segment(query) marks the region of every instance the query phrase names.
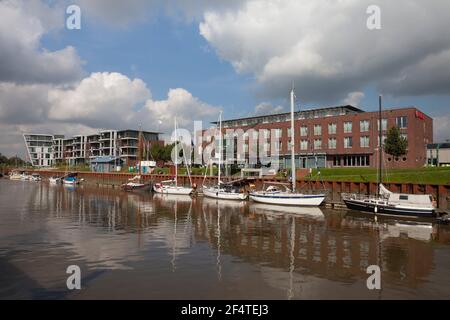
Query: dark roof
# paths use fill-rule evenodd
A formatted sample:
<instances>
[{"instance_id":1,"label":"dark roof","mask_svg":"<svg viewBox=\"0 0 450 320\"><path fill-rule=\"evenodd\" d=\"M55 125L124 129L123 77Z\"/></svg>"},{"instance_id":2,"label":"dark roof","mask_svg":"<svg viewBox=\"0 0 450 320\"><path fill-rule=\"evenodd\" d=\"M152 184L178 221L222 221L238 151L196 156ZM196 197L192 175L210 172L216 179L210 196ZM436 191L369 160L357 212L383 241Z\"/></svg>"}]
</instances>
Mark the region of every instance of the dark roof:
<instances>
[{"instance_id":1,"label":"dark roof","mask_svg":"<svg viewBox=\"0 0 450 320\"><path fill-rule=\"evenodd\" d=\"M106 156L100 156L102 157L98 157L91 160L91 163L108 163L116 161L119 159L119 160L124 161L118 157Z\"/></svg>"},{"instance_id":2,"label":"dark roof","mask_svg":"<svg viewBox=\"0 0 450 320\"><path fill-rule=\"evenodd\" d=\"M356 112L357 113L361 113L366 112L363 110L358 108L351 105L344 105L342 106L322 107L318 108L299 110L295 111L296 114L303 113L318 111L332 110L335 109L344 108L350 111ZM238 121L243 120L255 119L259 119L267 117L278 116L288 115L291 113L289 112L285 112L283 113L269 114L258 116L253 116L241 118L222 120L222 122ZM214 120L213 124L217 124L219 122Z\"/></svg>"},{"instance_id":3,"label":"dark roof","mask_svg":"<svg viewBox=\"0 0 450 320\"><path fill-rule=\"evenodd\" d=\"M427 149L437 149L439 146L439 149L449 149L450 147L450 142L445 142L447 143L439 143L429 144L427 145Z\"/></svg>"}]
</instances>

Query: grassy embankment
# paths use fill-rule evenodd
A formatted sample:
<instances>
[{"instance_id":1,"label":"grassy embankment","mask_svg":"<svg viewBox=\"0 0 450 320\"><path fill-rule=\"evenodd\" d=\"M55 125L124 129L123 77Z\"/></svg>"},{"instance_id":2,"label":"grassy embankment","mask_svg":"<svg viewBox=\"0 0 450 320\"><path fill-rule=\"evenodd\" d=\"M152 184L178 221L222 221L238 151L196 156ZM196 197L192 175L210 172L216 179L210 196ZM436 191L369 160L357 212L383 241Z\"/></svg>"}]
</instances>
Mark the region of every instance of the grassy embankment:
<instances>
[{"instance_id":1,"label":"grassy embankment","mask_svg":"<svg viewBox=\"0 0 450 320\"><path fill-rule=\"evenodd\" d=\"M436 184L450 184L450 167L435 168L431 167L429 168L399 169L391 169L383 172L383 181L388 182L411 183ZM377 170L372 168L325 168L320 170L322 179L326 181L337 181L360 182L377 182ZM320 180L320 176L317 175L317 170L314 170L312 180Z\"/></svg>"}]
</instances>

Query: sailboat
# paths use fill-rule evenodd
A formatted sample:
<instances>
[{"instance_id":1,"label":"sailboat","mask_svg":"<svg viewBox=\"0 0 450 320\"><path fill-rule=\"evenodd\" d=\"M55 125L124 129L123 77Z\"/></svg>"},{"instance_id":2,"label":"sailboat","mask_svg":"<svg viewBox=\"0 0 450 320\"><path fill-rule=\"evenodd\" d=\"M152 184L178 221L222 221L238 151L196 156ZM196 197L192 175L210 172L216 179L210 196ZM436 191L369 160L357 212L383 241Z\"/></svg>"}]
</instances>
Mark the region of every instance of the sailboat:
<instances>
[{"instance_id":1,"label":"sailboat","mask_svg":"<svg viewBox=\"0 0 450 320\"><path fill-rule=\"evenodd\" d=\"M175 118L175 146L174 144L175 152L175 177L173 180L169 180L163 181L159 183L154 184L153 189L156 193L169 194L187 195L191 194L193 191L192 185L191 187L178 186L178 145L177 126L177 122ZM189 170L186 159L184 149L183 151L183 156L185 160L188 173L190 178Z\"/></svg>"},{"instance_id":2,"label":"sailboat","mask_svg":"<svg viewBox=\"0 0 450 320\"><path fill-rule=\"evenodd\" d=\"M285 183L268 183L269 185L265 190L259 191L254 191L249 193L249 198L254 201L262 203L280 205L303 206L318 206L325 200L325 194L321 193L315 194L307 194L296 192L296 179L295 156L295 142L294 111L294 98L295 100L294 88L292 88L290 93L291 103L291 137L292 141L291 146L291 170L292 174L291 179L292 180L290 185Z\"/></svg>"},{"instance_id":3,"label":"sailboat","mask_svg":"<svg viewBox=\"0 0 450 320\"><path fill-rule=\"evenodd\" d=\"M125 191L147 191L151 190L151 183L149 182L144 182L142 178L142 154L143 150L142 137L142 133L140 129L139 134L139 140L138 144L139 144L138 156L139 174L131 178L125 183L121 185L121 189Z\"/></svg>"},{"instance_id":4,"label":"sailboat","mask_svg":"<svg viewBox=\"0 0 450 320\"><path fill-rule=\"evenodd\" d=\"M242 188L238 187L232 182L225 183L221 181L221 170L222 146L222 112L220 112L219 119L219 151L217 152L218 156L218 176L217 185L209 187L203 184L203 194L207 197L218 199L231 200L244 200L248 197L247 193L243 192Z\"/></svg>"},{"instance_id":5,"label":"sailboat","mask_svg":"<svg viewBox=\"0 0 450 320\"><path fill-rule=\"evenodd\" d=\"M379 99L379 142L380 140L378 151L379 152L378 183L377 193L375 196L371 195L363 195L344 193L342 194L342 198L347 207L347 208L376 214L385 215L416 217L436 217L434 202L431 195L424 195L395 193L390 191L382 184L382 149L383 151L382 140L381 120L382 98L380 94Z\"/></svg>"}]
</instances>

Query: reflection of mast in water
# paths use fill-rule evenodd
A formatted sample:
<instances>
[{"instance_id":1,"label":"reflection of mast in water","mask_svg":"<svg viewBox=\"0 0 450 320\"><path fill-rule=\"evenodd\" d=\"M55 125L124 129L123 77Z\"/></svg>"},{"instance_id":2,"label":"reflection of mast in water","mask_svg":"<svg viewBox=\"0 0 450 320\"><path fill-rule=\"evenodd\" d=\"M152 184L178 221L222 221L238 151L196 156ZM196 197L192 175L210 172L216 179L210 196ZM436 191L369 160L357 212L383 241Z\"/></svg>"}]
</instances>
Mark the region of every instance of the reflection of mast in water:
<instances>
[{"instance_id":1,"label":"reflection of mast in water","mask_svg":"<svg viewBox=\"0 0 450 320\"><path fill-rule=\"evenodd\" d=\"M380 270L380 288L378 291L378 299L381 300L382 288L383 288L382 283L382 268L383 270L382 261L382 251L381 244L382 246L380 224L379 225L377 217L375 214L375 226L377 229L377 240L378 244L377 246L378 250L377 259L377 265L379 266Z\"/></svg>"},{"instance_id":2,"label":"reflection of mast in water","mask_svg":"<svg viewBox=\"0 0 450 320\"><path fill-rule=\"evenodd\" d=\"M175 201L174 208L174 226L173 239L172 258L171 262L172 266L172 272L175 272L176 267L175 263L176 255L176 243L177 225L177 207L178 203L176 199Z\"/></svg>"},{"instance_id":3,"label":"reflection of mast in water","mask_svg":"<svg viewBox=\"0 0 450 320\"><path fill-rule=\"evenodd\" d=\"M292 217L292 223L290 235L291 239L290 240L290 259L289 278L289 282L288 299L290 300L294 297L293 282L293 274L295 267L295 259L294 255L295 243L295 217Z\"/></svg>"},{"instance_id":4,"label":"reflection of mast in water","mask_svg":"<svg viewBox=\"0 0 450 320\"><path fill-rule=\"evenodd\" d=\"M222 277L221 268L221 229L220 220L221 218L220 207L218 204L217 209L217 264L216 262L218 273L218 277L219 281L220 281Z\"/></svg>"}]
</instances>

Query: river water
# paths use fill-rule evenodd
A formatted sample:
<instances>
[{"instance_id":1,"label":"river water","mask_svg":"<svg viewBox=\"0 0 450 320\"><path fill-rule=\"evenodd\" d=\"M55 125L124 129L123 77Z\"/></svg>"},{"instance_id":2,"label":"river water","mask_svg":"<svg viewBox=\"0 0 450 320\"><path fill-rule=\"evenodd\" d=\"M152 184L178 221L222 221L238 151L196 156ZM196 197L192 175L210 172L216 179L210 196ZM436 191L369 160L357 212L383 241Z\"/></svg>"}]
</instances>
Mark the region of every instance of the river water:
<instances>
[{"instance_id":1,"label":"river water","mask_svg":"<svg viewBox=\"0 0 450 320\"><path fill-rule=\"evenodd\" d=\"M69 188L41 183L0 179L0 299L348 299L450 299L450 228L426 221L419 223L382 219L375 222L372 216L351 211L310 208L293 208L262 205L249 202L217 201L201 197L167 196L127 193L114 189L83 186ZM67 290L66 281L69 276L66 272L69 265L78 265L81 271L81 290ZM381 270L381 290L369 290L366 283L368 276L366 268L370 265L378 265Z\"/></svg>"}]
</instances>

